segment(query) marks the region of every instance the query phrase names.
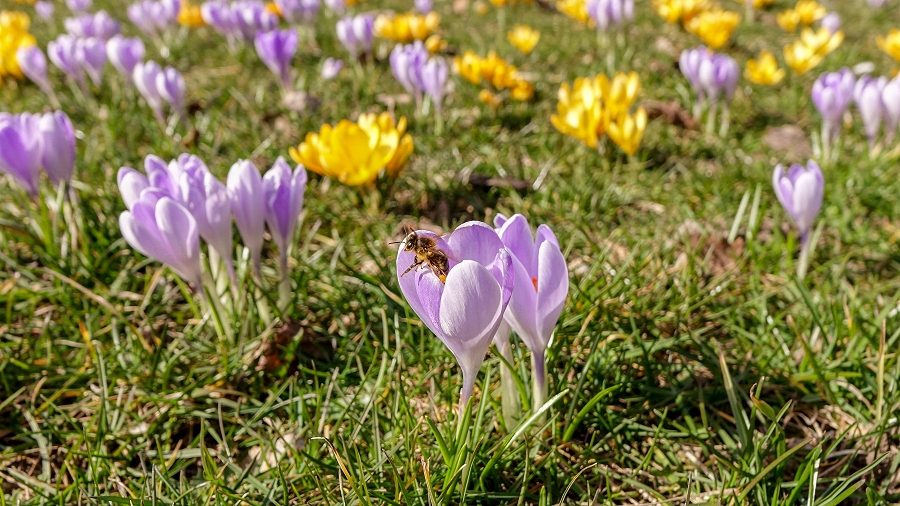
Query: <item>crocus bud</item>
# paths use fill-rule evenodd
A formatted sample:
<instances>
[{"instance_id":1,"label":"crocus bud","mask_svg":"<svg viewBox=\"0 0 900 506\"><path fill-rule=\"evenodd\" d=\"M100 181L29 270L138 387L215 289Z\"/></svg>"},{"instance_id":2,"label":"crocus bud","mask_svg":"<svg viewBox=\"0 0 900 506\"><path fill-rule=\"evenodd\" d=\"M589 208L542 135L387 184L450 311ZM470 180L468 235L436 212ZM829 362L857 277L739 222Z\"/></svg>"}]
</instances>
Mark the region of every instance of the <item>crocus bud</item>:
<instances>
[{"instance_id":1,"label":"crocus bud","mask_svg":"<svg viewBox=\"0 0 900 506\"><path fill-rule=\"evenodd\" d=\"M882 103L884 115L886 137L885 142L888 144L892 142L896 133L900 119L900 80L895 78L887 82L882 91Z\"/></svg>"},{"instance_id":2,"label":"crocus bud","mask_svg":"<svg viewBox=\"0 0 900 506\"><path fill-rule=\"evenodd\" d=\"M134 68L138 63L143 61L145 54L145 47L141 39L137 38L126 38L121 35L117 35L106 42L106 51L109 62L124 76L128 82L131 82Z\"/></svg>"},{"instance_id":3,"label":"crocus bud","mask_svg":"<svg viewBox=\"0 0 900 506\"><path fill-rule=\"evenodd\" d=\"M102 79L102 75L106 64L107 58L105 44L101 39L93 37L78 39L76 46L76 54L79 61L95 86L100 86Z\"/></svg>"},{"instance_id":4,"label":"crocus bud","mask_svg":"<svg viewBox=\"0 0 900 506\"><path fill-rule=\"evenodd\" d=\"M198 230L196 221L185 207L156 188L145 188L130 208L119 216L120 229L128 244L139 252L168 266L184 279L198 288L202 287Z\"/></svg>"},{"instance_id":5,"label":"crocus bud","mask_svg":"<svg viewBox=\"0 0 900 506\"><path fill-rule=\"evenodd\" d=\"M809 161L806 167L798 164L793 164L785 175L782 164L777 165L773 174L773 184L778 200L795 223L801 235L801 242L805 243L815 218L822 206L824 190L824 179L819 167L814 161Z\"/></svg>"},{"instance_id":6,"label":"crocus bud","mask_svg":"<svg viewBox=\"0 0 900 506\"><path fill-rule=\"evenodd\" d=\"M16 55L17 63L23 74L33 82L46 94L51 94L51 89L47 71L47 62L44 54L38 46L27 46L18 48Z\"/></svg>"},{"instance_id":7,"label":"crocus bud","mask_svg":"<svg viewBox=\"0 0 900 506\"><path fill-rule=\"evenodd\" d=\"M275 30L268 32L258 32L255 39L255 48L261 60L279 79L282 86L286 89L292 88L290 73L291 61L297 51L298 41L298 36L296 31L292 29L286 30Z\"/></svg>"},{"instance_id":8,"label":"crocus bud","mask_svg":"<svg viewBox=\"0 0 900 506\"><path fill-rule=\"evenodd\" d=\"M824 133L827 137L826 142L836 139L840 132L842 119L852 99L855 85L855 78L851 70L846 67L836 72L824 73L814 82L812 90L812 99L815 106L823 118L825 126Z\"/></svg>"},{"instance_id":9,"label":"crocus bud","mask_svg":"<svg viewBox=\"0 0 900 506\"><path fill-rule=\"evenodd\" d=\"M260 276L261 253L264 236L266 213L266 202L263 184L259 171L252 162L244 160L239 160L230 169L227 180L227 186L235 221L245 246L249 250L256 274Z\"/></svg>"},{"instance_id":10,"label":"crocus bud","mask_svg":"<svg viewBox=\"0 0 900 506\"><path fill-rule=\"evenodd\" d=\"M286 270L288 249L293 238L297 221L302 210L307 179L306 170L302 165L298 165L293 173L283 157L279 157L273 166L263 177L263 184L266 206L266 220L272 238L279 250L282 268Z\"/></svg>"},{"instance_id":11,"label":"crocus bud","mask_svg":"<svg viewBox=\"0 0 900 506\"><path fill-rule=\"evenodd\" d=\"M882 93L884 88L887 83L887 79L883 77L877 78L866 75L858 79L854 88L854 92L853 97L857 107L859 108L870 148L874 145L877 134L881 124L883 114Z\"/></svg>"},{"instance_id":12,"label":"crocus bud","mask_svg":"<svg viewBox=\"0 0 900 506\"><path fill-rule=\"evenodd\" d=\"M185 86L185 82L181 73L172 67L167 67L156 76L156 85L159 96L169 103L172 109L179 114L184 114Z\"/></svg>"},{"instance_id":13,"label":"crocus bud","mask_svg":"<svg viewBox=\"0 0 900 506\"><path fill-rule=\"evenodd\" d=\"M21 114L13 115L6 113L0 113L0 173L5 173L9 175L32 196L37 196L43 148L43 138L39 130L39 117L31 114Z\"/></svg>"},{"instance_id":14,"label":"crocus bud","mask_svg":"<svg viewBox=\"0 0 900 506\"><path fill-rule=\"evenodd\" d=\"M335 78L343 67L343 61L330 57L323 62L321 73L321 78L326 81Z\"/></svg>"},{"instance_id":15,"label":"crocus bud","mask_svg":"<svg viewBox=\"0 0 900 506\"><path fill-rule=\"evenodd\" d=\"M71 180L75 163L75 140L73 126L67 115L59 110L53 113L47 113L41 116L38 125L44 148L42 152L41 164L46 172L51 182L56 185L63 181Z\"/></svg>"},{"instance_id":16,"label":"crocus bud","mask_svg":"<svg viewBox=\"0 0 900 506\"><path fill-rule=\"evenodd\" d=\"M35 10L39 17L41 17L45 21L51 21L55 10L54 4L48 0L40 0L34 4Z\"/></svg>"},{"instance_id":17,"label":"crocus bud","mask_svg":"<svg viewBox=\"0 0 900 506\"><path fill-rule=\"evenodd\" d=\"M449 72L447 63L442 57L434 57L429 59L422 68L420 75L424 90L431 98L439 114L440 113L443 99L445 95L445 87Z\"/></svg>"},{"instance_id":18,"label":"crocus bud","mask_svg":"<svg viewBox=\"0 0 900 506\"><path fill-rule=\"evenodd\" d=\"M460 410L466 405L472 392L477 374L492 340L500 325L514 289L513 257L492 228L480 222L468 222L459 226L446 240L429 231L419 230L410 234L400 245L396 265L400 288L410 306L423 322L453 353L462 370L463 384L460 399ZM433 250L441 256L428 264L417 264L416 246L422 239L435 242ZM446 272L436 273L437 268L433 267L435 262L444 262L440 269L446 268Z\"/></svg>"},{"instance_id":19,"label":"crocus bud","mask_svg":"<svg viewBox=\"0 0 900 506\"><path fill-rule=\"evenodd\" d=\"M152 61L142 62L135 65L132 76L134 84L149 106L160 121L163 119L162 113L163 99L157 86L157 79L162 74L162 70L158 63Z\"/></svg>"},{"instance_id":20,"label":"crocus bud","mask_svg":"<svg viewBox=\"0 0 900 506\"><path fill-rule=\"evenodd\" d=\"M423 14L427 14L431 12L433 8L433 0L415 0L415 7L419 12Z\"/></svg>"}]
</instances>

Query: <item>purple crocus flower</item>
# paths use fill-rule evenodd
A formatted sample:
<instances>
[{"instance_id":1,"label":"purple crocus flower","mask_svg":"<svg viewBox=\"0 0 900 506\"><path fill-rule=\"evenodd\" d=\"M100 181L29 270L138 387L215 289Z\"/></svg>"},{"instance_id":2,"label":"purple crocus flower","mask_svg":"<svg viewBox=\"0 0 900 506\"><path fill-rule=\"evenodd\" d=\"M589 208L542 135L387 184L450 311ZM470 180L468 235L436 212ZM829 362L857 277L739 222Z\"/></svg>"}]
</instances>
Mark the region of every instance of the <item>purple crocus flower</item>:
<instances>
[{"instance_id":1,"label":"purple crocus flower","mask_svg":"<svg viewBox=\"0 0 900 506\"><path fill-rule=\"evenodd\" d=\"M145 46L141 39L137 38L126 38L121 35L117 35L106 42L106 49L108 60L126 79L130 83L132 79L134 68L137 64L143 61L145 54Z\"/></svg>"},{"instance_id":2,"label":"purple crocus flower","mask_svg":"<svg viewBox=\"0 0 900 506\"><path fill-rule=\"evenodd\" d=\"M263 2L256 0L239 0L231 3L232 17L235 22L234 27L236 31L235 35L239 35L247 42L253 41L256 35L259 31L268 32L277 28L278 22L277 16L267 10Z\"/></svg>"},{"instance_id":3,"label":"purple crocus flower","mask_svg":"<svg viewBox=\"0 0 900 506\"><path fill-rule=\"evenodd\" d=\"M92 0L66 0L66 4L69 9L73 12L78 13L82 13L86 12L91 8L92 4Z\"/></svg>"},{"instance_id":4,"label":"purple crocus flower","mask_svg":"<svg viewBox=\"0 0 900 506\"><path fill-rule=\"evenodd\" d=\"M554 328L566 301L569 284L567 264L554 234L547 225L540 225L533 237L527 218L518 214L507 219L503 214L496 217L495 222L500 238L513 255L516 282L510 304L505 316L506 320L532 352L536 395L544 394L535 403L536 409L542 405L546 394L546 378L544 372L545 351L550 342Z\"/></svg>"},{"instance_id":5,"label":"purple crocus flower","mask_svg":"<svg viewBox=\"0 0 900 506\"><path fill-rule=\"evenodd\" d=\"M853 98L855 103L861 114L870 149L874 146L875 140L882 121L883 113L882 94L887 81L886 77L875 78L865 74L858 79L854 88Z\"/></svg>"},{"instance_id":6,"label":"purple crocus flower","mask_svg":"<svg viewBox=\"0 0 900 506\"><path fill-rule=\"evenodd\" d=\"M336 77L343 67L343 63L341 60L330 57L324 60L321 71L321 78L326 81L332 79Z\"/></svg>"},{"instance_id":7,"label":"purple crocus flower","mask_svg":"<svg viewBox=\"0 0 900 506\"><path fill-rule=\"evenodd\" d=\"M820 23L822 27L826 28L829 32L833 34L840 30L842 22L840 16L834 12L830 12L821 19Z\"/></svg>"},{"instance_id":8,"label":"purple crocus flower","mask_svg":"<svg viewBox=\"0 0 900 506\"><path fill-rule=\"evenodd\" d=\"M893 140L897 130L898 124L900 124L900 79L894 78L887 82L882 90L882 104L884 116L886 136L885 139L886 144L890 144Z\"/></svg>"},{"instance_id":9,"label":"purple crocus flower","mask_svg":"<svg viewBox=\"0 0 900 506\"><path fill-rule=\"evenodd\" d=\"M396 266L400 288L410 306L423 322L453 353L462 370L463 382L459 404L461 412L471 396L477 374L494 335L498 329L509 304L514 288L514 264L512 256L493 229L480 222L469 222L461 225L446 239L424 230L415 231L416 237L434 239L438 248L449 256L449 269L443 282L427 265L410 270L416 258L415 252L406 250L412 235L402 242L399 248Z\"/></svg>"},{"instance_id":10,"label":"purple crocus flower","mask_svg":"<svg viewBox=\"0 0 900 506\"><path fill-rule=\"evenodd\" d=\"M40 162L54 186L62 181L69 181L73 174L75 163L75 139L73 126L67 115L60 111L48 113L41 116L38 122L38 129L42 138L43 149Z\"/></svg>"},{"instance_id":11,"label":"purple crocus flower","mask_svg":"<svg viewBox=\"0 0 900 506\"><path fill-rule=\"evenodd\" d=\"M25 113L14 115L6 113L0 113L0 173L5 173L9 175L32 196L37 196L43 146L43 137L40 132L39 126L40 116Z\"/></svg>"},{"instance_id":12,"label":"purple crocus flower","mask_svg":"<svg viewBox=\"0 0 900 506\"><path fill-rule=\"evenodd\" d=\"M268 32L258 32L255 41L255 48L260 58L271 71L278 76L284 89L292 88L290 72L291 61L297 51L298 41L297 31L290 29L286 30L275 30Z\"/></svg>"},{"instance_id":13,"label":"purple crocus flower","mask_svg":"<svg viewBox=\"0 0 900 506\"><path fill-rule=\"evenodd\" d=\"M185 86L185 82L181 73L173 67L168 66L156 76L156 85L159 96L169 103L171 109L181 116L184 112Z\"/></svg>"},{"instance_id":14,"label":"purple crocus flower","mask_svg":"<svg viewBox=\"0 0 900 506\"><path fill-rule=\"evenodd\" d=\"M809 161L806 167L798 164L793 164L785 175L782 164L777 165L773 174L773 184L777 198L795 223L801 235L801 242L805 243L815 218L822 206L824 190L824 181L822 173L818 165L813 161Z\"/></svg>"},{"instance_id":15,"label":"purple crocus flower","mask_svg":"<svg viewBox=\"0 0 900 506\"><path fill-rule=\"evenodd\" d=\"M137 63L134 68L132 78L136 87L154 113L157 118L160 122L164 122L162 110L163 106L163 98L160 93L157 83L159 77L162 73L162 70L158 63L151 61Z\"/></svg>"},{"instance_id":16,"label":"purple crocus flower","mask_svg":"<svg viewBox=\"0 0 900 506\"><path fill-rule=\"evenodd\" d=\"M288 249L293 238L296 224L302 210L307 179L306 169L299 164L293 172L283 158L279 157L273 166L263 177L263 187L265 195L266 209L266 220L272 238L279 250L282 272L286 274Z\"/></svg>"},{"instance_id":17,"label":"purple crocus flower","mask_svg":"<svg viewBox=\"0 0 900 506\"><path fill-rule=\"evenodd\" d=\"M259 171L251 161L239 160L230 169L227 179L227 186L235 221L245 246L249 250L256 274L260 276L261 253L264 237L266 214L266 200L264 187Z\"/></svg>"},{"instance_id":18,"label":"purple crocus flower","mask_svg":"<svg viewBox=\"0 0 900 506\"><path fill-rule=\"evenodd\" d=\"M612 26L620 26L626 21L632 21L634 16L634 0L594 0L587 3L587 10L588 14L595 22L599 31L605 31Z\"/></svg>"},{"instance_id":19,"label":"purple crocus flower","mask_svg":"<svg viewBox=\"0 0 900 506\"><path fill-rule=\"evenodd\" d=\"M422 14L428 14L432 11L433 7L433 0L415 0L414 4L416 9Z\"/></svg>"},{"instance_id":20,"label":"purple crocus flower","mask_svg":"<svg viewBox=\"0 0 900 506\"><path fill-rule=\"evenodd\" d=\"M371 51L374 34L374 18L369 14L362 14L350 17L346 17L337 22L336 28L337 34L339 40L352 56L357 57L363 54L367 54Z\"/></svg>"},{"instance_id":21,"label":"purple crocus flower","mask_svg":"<svg viewBox=\"0 0 900 506\"><path fill-rule=\"evenodd\" d=\"M51 21L55 10L54 4L48 0L39 0L34 6L37 14L45 21Z\"/></svg>"},{"instance_id":22,"label":"purple crocus flower","mask_svg":"<svg viewBox=\"0 0 900 506\"><path fill-rule=\"evenodd\" d=\"M80 63L95 86L100 86L104 69L106 64L107 58L105 43L101 39L93 37L78 39L76 46L76 54Z\"/></svg>"},{"instance_id":23,"label":"purple crocus flower","mask_svg":"<svg viewBox=\"0 0 900 506\"><path fill-rule=\"evenodd\" d=\"M16 53L16 59L19 67L24 75L37 85L45 94L50 95L52 91L47 71L47 62L44 54L38 46L19 47Z\"/></svg>"},{"instance_id":24,"label":"purple crocus flower","mask_svg":"<svg viewBox=\"0 0 900 506\"><path fill-rule=\"evenodd\" d=\"M687 79L692 87L698 95L698 102L704 100L705 96L699 78L699 69L702 61L704 61L710 51L704 46L700 46L695 48L682 50L679 60L679 68L681 72Z\"/></svg>"},{"instance_id":25,"label":"purple crocus flower","mask_svg":"<svg viewBox=\"0 0 900 506\"><path fill-rule=\"evenodd\" d=\"M127 15L130 21L142 32L147 35L153 37L157 37L159 29L154 11L155 2L152 0L141 0L130 5L127 9Z\"/></svg>"},{"instance_id":26,"label":"purple crocus flower","mask_svg":"<svg viewBox=\"0 0 900 506\"><path fill-rule=\"evenodd\" d=\"M420 74L423 88L425 92L430 96L439 115L442 107L442 102L446 92L445 87L449 72L447 63L445 59L440 57L433 57L423 66Z\"/></svg>"},{"instance_id":27,"label":"purple crocus flower","mask_svg":"<svg viewBox=\"0 0 900 506\"><path fill-rule=\"evenodd\" d=\"M135 249L146 256L167 265L185 280L202 290L199 242L197 223L188 210L174 199L158 189L150 187L142 190L136 200L134 200L128 210L122 213L119 218L120 229L127 242Z\"/></svg>"},{"instance_id":28,"label":"purple crocus flower","mask_svg":"<svg viewBox=\"0 0 900 506\"><path fill-rule=\"evenodd\" d=\"M343 15L346 11L346 0L325 0L325 5L333 12L338 15Z\"/></svg>"},{"instance_id":29,"label":"purple crocus flower","mask_svg":"<svg viewBox=\"0 0 900 506\"><path fill-rule=\"evenodd\" d=\"M398 81L410 94L414 95L417 104L421 102L421 98L424 87L421 75L422 68L429 58L429 52L421 41L416 41L415 43L405 45L397 44L390 55L390 63L393 74Z\"/></svg>"},{"instance_id":30,"label":"purple crocus flower","mask_svg":"<svg viewBox=\"0 0 900 506\"><path fill-rule=\"evenodd\" d=\"M64 24L67 32L71 35L82 38L92 37L96 37L105 41L120 33L120 24L105 11L101 10L94 14L86 14L73 18L65 19Z\"/></svg>"},{"instance_id":31,"label":"purple crocus flower","mask_svg":"<svg viewBox=\"0 0 900 506\"><path fill-rule=\"evenodd\" d=\"M855 78L851 70L847 68L843 68L837 72L823 73L814 83L812 90L812 99L816 108L824 119L823 141L829 144L839 136L841 127L841 121L853 97Z\"/></svg>"},{"instance_id":32,"label":"purple crocus flower","mask_svg":"<svg viewBox=\"0 0 900 506\"><path fill-rule=\"evenodd\" d=\"M299 24L304 22L309 23L315 19L320 7L320 0L275 0L275 3L279 9L283 18L290 24Z\"/></svg>"},{"instance_id":33,"label":"purple crocus flower","mask_svg":"<svg viewBox=\"0 0 900 506\"><path fill-rule=\"evenodd\" d=\"M712 102L716 102L723 93L726 102L730 102L736 89L740 74L739 68L735 60L727 55L710 52L707 57L702 59L698 69L698 80L704 94Z\"/></svg>"},{"instance_id":34,"label":"purple crocus flower","mask_svg":"<svg viewBox=\"0 0 900 506\"><path fill-rule=\"evenodd\" d=\"M77 84L84 89L85 83L85 71L78 54L77 48L78 44L78 39L68 34L64 34L59 36L48 44L47 50L47 54L51 62Z\"/></svg>"}]
</instances>

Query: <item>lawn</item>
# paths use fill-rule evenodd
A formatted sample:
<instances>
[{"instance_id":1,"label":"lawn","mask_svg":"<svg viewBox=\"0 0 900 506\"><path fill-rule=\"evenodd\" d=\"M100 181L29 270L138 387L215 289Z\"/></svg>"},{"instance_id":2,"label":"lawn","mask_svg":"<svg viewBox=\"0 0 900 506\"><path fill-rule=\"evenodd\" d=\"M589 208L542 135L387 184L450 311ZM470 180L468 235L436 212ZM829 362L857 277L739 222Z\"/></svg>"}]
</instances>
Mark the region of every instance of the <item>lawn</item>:
<instances>
[{"instance_id":1,"label":"lawn","mask_svg":"<svg viewBox=\"0 0 900 506\"><path fill-rule=\"evenodd\" d=\"M880 50L875 40L900 24L896 1L877 11L861 0L821 1L842 19L845 40L819 66L800 76L790 70L777 86L761 86L740 78L726 135L711 134L690 117L692 93L677 64L681 50L699 45L700 39L655 14L649 1L639 0L614 63L596 30L538 3L496 7L470 0L434 1L447 56L495 50L535 86L534 98L491 106L479 101L479 88L452 72L439 134L433 117L416 115L414 101L392 75L388 55L395 43L376 37L373 58L355 63L335 37L336 15L323 6L312 29L303 29L293 67L299 91L287 99L251 44L230 44L211 28L172 28L165 47L144 36L148 58L179 69L186 79L187 124L160 125L140 96L112 67L84 97L51 65L51 85L77 132L77 164L71 184L58 191L44 180L40 199L32 199L8 176L0 181L0 504L404 504L660 504L883 505L900 503L900 223L900 149L896 141L870 153L856 107L851 105L834 161L820 160L826 185L806 276L798 276L800 238L772 189L775 164L807 163L822 123L809 94L819 74L868 62L874 75L892 76L900 65ZM222 181L239 158L266 170L305 138L324 124L385 111L407 118L415 150L397 180L354 188L311 172L288 263L289 291L279 294L278 249L265 242L261 281L254 281L247 251L236 247L238 285L226 287L218 312L175 271L131 248L120 231L119 214L126 210L115 179L120 166L142 169L145 156L198 155ZM522 405L518 421L503 417L500 376L506 365L493 346L480 369L469 410L458 407L462 377L455 358L405 301L395 266L402 225L445 233L470 220L487 222L519 213L554 230L569 269L569 292L547 353L548 404L532 406L531 352L514 336L511 365ZM608 141L595 151L553 127L559 85L611 69L640 75L639 103L651 116L638 152L630 157ZM775 15L794 3L780 0L740 24L722 51L743 65L765 48L781 58L783 46L798 37L779 28ZM5 80L0 87L0 109L13 113L51 111L50 100L28 80ZM4 1L3 8L27 12L42 49L61 32L68 8L58 3L52 23L39 20L32 5ZM527 24L542 34L532 54L522 55L505 38L514 24ZM92 10L107 9L128 36L143 36L126 17L124 0L95 0ZM412 9L411 2L363 0L351 13ZM344 59L345 67L334 81L320 79L321 62L328 56ZM723 7L744 14L743 4L722 0Z\"/></svg>"}]
</instances>

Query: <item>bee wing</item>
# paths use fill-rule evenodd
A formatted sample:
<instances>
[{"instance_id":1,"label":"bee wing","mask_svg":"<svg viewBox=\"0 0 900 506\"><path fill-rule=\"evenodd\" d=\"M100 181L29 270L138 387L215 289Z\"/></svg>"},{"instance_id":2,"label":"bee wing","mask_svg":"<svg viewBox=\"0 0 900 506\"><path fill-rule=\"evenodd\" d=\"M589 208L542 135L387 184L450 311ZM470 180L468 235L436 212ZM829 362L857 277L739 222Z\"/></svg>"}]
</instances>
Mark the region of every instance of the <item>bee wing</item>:
<instances>
[{"instance_id":1,"label":"bee wing","mask_svg":"<svg viewBox=\"0 0 900 506\"><path fill-rule=\"evenodd\" d=\"M461 262L453 253L449 248L441 248L441 251L451 260L457 263ZM448 243L448 240L453 233L452 231L444 234L439 237L444 243Z\"/></svg>"}]
</instances>

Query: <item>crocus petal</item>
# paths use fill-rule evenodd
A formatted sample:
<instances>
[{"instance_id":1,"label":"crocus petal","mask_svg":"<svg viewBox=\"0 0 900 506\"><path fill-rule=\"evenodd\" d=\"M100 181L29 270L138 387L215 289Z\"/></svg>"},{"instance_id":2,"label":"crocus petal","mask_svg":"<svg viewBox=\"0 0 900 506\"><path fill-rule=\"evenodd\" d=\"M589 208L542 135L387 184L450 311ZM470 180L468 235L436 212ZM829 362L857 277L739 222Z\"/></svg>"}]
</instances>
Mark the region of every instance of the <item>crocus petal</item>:
<instances>
[{"instance_id":1,"label":"crocus petal","mask_svg":"<svg viewBox=\"0 0 900 506\"><path fill-rule=\"evenodd\" d=\"M510 251L523 265L530 278L536 276L536 272L537 268L535 254L535 245L530 226L526 218L522 214L517 214L509 218L500 229L498 233L502 242Z\"/></svg>"},{"instance_id":2,"label":"crocus petal","mask_svg":"<svg viewBox=\"0 0 900 506\"><path fill-rule=\"evenodd\" d=\"M450 234L447 243L450 249L448 253L453 260L460 262L464 260L472 260L482 265L489 265L493 263L499 251L505 246L495 231L489 226L483 223L473 221L462 224Z\"/></svg>"},{"instance_id":3,"label":"crocus petal","mask_svg":"<svg viewBox=\"0 0 900 506\"><path fill-rule=\"evenodd\" d=\"M161 238L168 243L175 258L172 267L186 280L197 286L201 286L201 269L199 261L199 241L196 221L184 207L169 197L163 197L156 206L156 219Z\"/></svg>"},{"instance_id":4,"label":"crocus petal","mask_svg":"<svg viewBox=\"0 0 900 506\"><path fill-rule=\"evenodd\" d=\"M567 264L558 246L546 241L541 244L538 254L537 299L537 324L539 335L545 340L544 345L546 347L564 306L568 294L569 282Z\"/></svg>"},{"instance_id":5,"label":"crocus petal","mask_svg":"<svg viewBox=\"0 0 900 506\"><path fill-rule=\"evenodd\" d=\"M139 197L142 191L150 186L147 177L130 167L121 167L118 172L117 177L119 190L126 207L130 210Z\"/></svg>"},{"instance_id":6,"label":"crocus petal","mask_svg":"<svg viewBox=\"0 0 900 506\"><path fill-rule=\"evenodd\" d=\"M473 261L465 260L450 271L440 303L439 319L447 344L465 370L480 367L492 339L498 327L503 310L501 289L494 277L483 265Z\"/></svg>"}]
</instances>

